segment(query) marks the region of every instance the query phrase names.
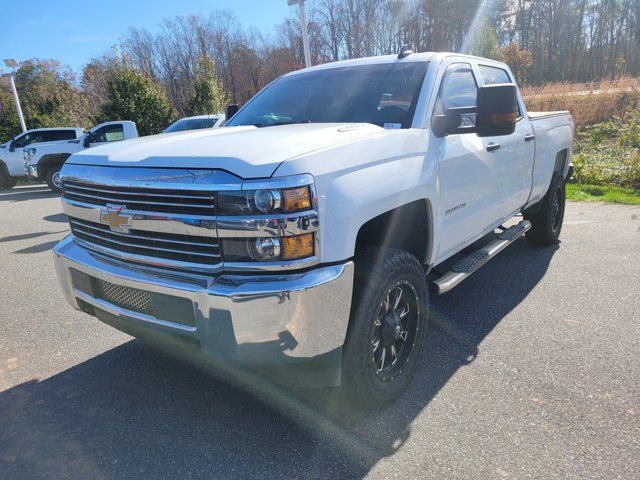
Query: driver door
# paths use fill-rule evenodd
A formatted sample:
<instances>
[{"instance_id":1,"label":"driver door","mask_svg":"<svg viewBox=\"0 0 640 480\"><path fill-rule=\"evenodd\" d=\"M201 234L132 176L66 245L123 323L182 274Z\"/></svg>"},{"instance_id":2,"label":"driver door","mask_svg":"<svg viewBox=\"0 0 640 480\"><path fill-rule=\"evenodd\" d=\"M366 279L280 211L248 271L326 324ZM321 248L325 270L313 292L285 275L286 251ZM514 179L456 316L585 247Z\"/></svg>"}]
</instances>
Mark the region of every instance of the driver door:
<instances>
[{"instance_id":1,"label":"driver door","mask_svg":"<svg viewBox=\"0 0 640 480\"><path fill-rule=\"evenodd\" d=\"M23 149L34 143L46 141L43 137L44 133L39 131L26 133L14 139L9 145L6 161L10 176L19 176L24 175L24 154Z\"/></svg>"},{"instance_id":2,"label":"driver door","mask_svg":"<svg viewBox=\"0 0 640 480\"><path fill-rule=\"evenodd\" d=\"M465 246L482 233L498 219L499 214L496 210L496 190L500 182L499 175L500 162L492 148L488 139L481 138L474 133L465 133L451 134L441 137L436 136L432 128L429 151L434 153L439 165L440 226L441 230L437 259L447 258ZM446 109L457 107L475 107L479 83L473 65L465 61L453 60L444 66L432 115L442 115ZM462 115L460 126L475 126L475 114Z\"/></svg>"}]
</instances>

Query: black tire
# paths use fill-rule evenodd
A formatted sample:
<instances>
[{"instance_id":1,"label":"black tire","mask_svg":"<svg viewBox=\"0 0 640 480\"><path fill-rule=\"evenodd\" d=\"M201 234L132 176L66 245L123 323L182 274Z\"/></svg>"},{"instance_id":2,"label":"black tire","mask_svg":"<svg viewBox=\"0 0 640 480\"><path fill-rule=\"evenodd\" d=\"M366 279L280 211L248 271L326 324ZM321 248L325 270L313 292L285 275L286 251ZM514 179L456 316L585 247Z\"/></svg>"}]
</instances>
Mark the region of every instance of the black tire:
<instances>
[{"instance_id":1,"label":"black tire","mask_svg":"<svg viewBox=\"0 0 640 480\"><path fill-rule=\"evenodd\" d=\"M7 175L4 171L0 170L0 191L4 190L8 190L11 189L16 186L19 180L19 178L18 177L14 177Z\"/></svg>"},{"instance_id":2,"label":"black tire","mask_svg":"<svg viewBox=\"0 0 640 480\"><path fill-rule=\"evenodd\" d=\"M428 290L424 271L418 260L406 251L386 248L366 248L357 253L355 260L355 285L349 326L343 351L342 380L345 391L349 398L373 408L383 407L400 395L410 383L422 354L426 336L428 313ZM385 303L391 308L399 288L401 293L401 302L397 309L386 310ZM395 352L396 362L385 366L382 356L384 347L391 361ZM398 321L405 338L393 336L398 334Z\"/></svg>"},{"instance_id":3,"label":"black tire","mask_svg":"<svg viewBox=\"0 0 640 480\"><path fill-rule=\"evenodd\" d=\"M543 246L553 245L558 242L562 227L565 209L566 196L565 183L563 176L559 173L555 172L552 177L550 186L545 196L537 206L524 212L524 219L528 220L532 223L532 227L526 234L526 238L532 245Z\"/></svg>"},{"instance_id":4,"label":"black tire","mask_svg":"<svg viewBox=\"0 0 640 480\"><path fill-rule=\"evenodd\" d=\"M58 165L56 166L52 166L47 172L45 176L45 180L48 186L52 191L59 194L62 190L61 186L59 182L59 173L63 165Z\"/></svg>"}]
</instances>

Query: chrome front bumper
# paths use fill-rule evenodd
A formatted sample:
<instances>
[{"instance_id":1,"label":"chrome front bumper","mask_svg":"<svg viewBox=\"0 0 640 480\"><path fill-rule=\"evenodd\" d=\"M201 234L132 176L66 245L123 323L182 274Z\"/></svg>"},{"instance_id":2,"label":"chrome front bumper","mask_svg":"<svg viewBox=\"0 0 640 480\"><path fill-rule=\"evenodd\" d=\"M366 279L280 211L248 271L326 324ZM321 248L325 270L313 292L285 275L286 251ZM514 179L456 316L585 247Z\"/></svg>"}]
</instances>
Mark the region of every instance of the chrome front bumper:
<instances>
[{"instance_id":1,"label":"chrome front bumper","mask_svg":"<svg viewBox=\"0 0 640 480\"><path fill-rule=\"evenodd\" d=\"M339 384L341 349L345 340L350 310L353 284L353 262L316 268L302 273L285 274L269 273L248 276L224 274L216 276L178 272L126 263L82 248L69 235L54 248L56 271L68 302L75 308L93 314L103 321L129 334L192 353L214 361L259 367L277 366L292 367L306 362L323 370L318 377L324 379L313 383L319 386ZM190 324L168 321L145 313L129 310L90 295L75 284L76 271L100 281L166 296L192 301L194 322Z\"/></svg>"}]
</instances>

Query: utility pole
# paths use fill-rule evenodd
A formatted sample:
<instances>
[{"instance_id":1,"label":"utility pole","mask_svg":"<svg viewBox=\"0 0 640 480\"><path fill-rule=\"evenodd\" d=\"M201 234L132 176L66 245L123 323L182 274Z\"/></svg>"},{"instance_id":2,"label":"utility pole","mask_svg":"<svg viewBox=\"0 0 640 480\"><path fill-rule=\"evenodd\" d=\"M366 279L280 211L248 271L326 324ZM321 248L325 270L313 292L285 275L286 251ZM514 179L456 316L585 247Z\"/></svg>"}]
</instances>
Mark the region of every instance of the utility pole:
<instances>
[{"instance_id":1,"label":"utility pole","mask_svg":"<svg viewBox=\"0 0 640 480\"><path fill-rule=\"evenodd\" d=\"M1 75L4 77L8 77L12 90L14 100L21 127L23 132L26 132L27 130L20 104L18 95L14 79L16 75L16 70L19 65L16 59L5 59L4 62L6 66L13 69L13 72Z\"/></svg>"},{"instance_id":2,"label":"utility pole","mask_svg":"<svg viewBox=\"0 0 640 480\"><path fill-rule=\"evenodd\" d=\"M306 17L305 8L304 4L305 0L288 0L288 5L291 6L298 4L299 8L300 22L302 34L303 46L305 61L305 67L311 67L311 61L307 29L307 24Z\"/></svg>"}]
</instances>

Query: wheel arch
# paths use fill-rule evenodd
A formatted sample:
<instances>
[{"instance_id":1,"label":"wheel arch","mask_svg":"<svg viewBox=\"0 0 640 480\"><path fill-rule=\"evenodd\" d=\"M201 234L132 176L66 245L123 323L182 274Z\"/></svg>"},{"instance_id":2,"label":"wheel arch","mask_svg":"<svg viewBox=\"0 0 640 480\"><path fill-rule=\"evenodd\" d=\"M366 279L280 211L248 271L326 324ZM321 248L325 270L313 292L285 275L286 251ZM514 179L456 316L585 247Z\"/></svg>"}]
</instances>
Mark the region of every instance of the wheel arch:
<instances>
[{"instance_id":1,"label":"wheel arch","mask_svg":"<svg viewBox=\"0 0 640 480\"><path fill-rule=\"evenodd\" d=\"M568 168L567 164L569 156L569 148L565 148L556 153L554 168L554 172L559 172L564 176Z\"/></svg>"},{"instance_id":2,"label":"wheel arch","mask_svg":"<svg viewBox=\"0 0 640 480\"><path fill-rule=\"evenodd\" d=\"M4 161L5 160L0 159L0 173L1 173L7 177L9 177L11 176L9 172L8 167Z\"/></svg>"},{"instance_id":3,"label":"wheel arch","mask_svg":"<svg viewBox=\"0 0 640 480\"><path fill-rule=\"evenodd\" d=\"M424 265L430 264L432 258L433 240L433 214L432 205L429 199L423 198L404 204L382 213L368 220L360 227L356 236L355 250L365 247L385 247L402 249L412 254Z\"/></svg>"},{"instance_id":4,"label":"wheel arch","mask_svg":"<svg viewBox=\"0 0 640 480\"><path fill-rule=\"evenodd\" d=\"M52 166L62 165L71 156L67 152L62 154L48 154L43 156L38 162L38 177L41 181L46 178L46 174Z\"/></svg>"}]
</instances>

